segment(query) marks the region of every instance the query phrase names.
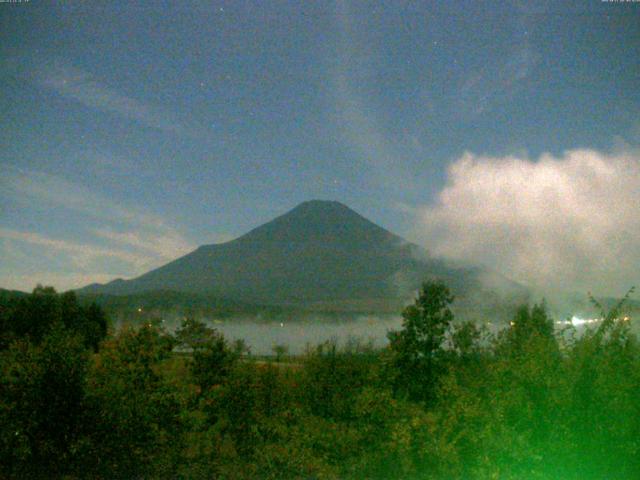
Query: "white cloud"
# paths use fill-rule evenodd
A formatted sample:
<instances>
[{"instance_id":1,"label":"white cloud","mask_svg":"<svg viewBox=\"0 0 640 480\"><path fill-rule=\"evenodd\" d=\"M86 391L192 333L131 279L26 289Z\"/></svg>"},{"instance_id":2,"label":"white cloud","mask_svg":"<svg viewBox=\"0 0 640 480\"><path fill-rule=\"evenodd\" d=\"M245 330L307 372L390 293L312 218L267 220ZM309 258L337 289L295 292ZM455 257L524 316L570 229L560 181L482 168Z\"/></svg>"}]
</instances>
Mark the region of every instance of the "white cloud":
<instances>
[{"instance_id":1,"label":"white cloud","mask_svg":"<svg viewBox=\"0 0 640 480\"><path fill-rule=\"evenodd\" d=\"M419 209L418 235L434 254L465 262L483 263L517 280L540 288L544 291L576 289L580 291L592 290L597 293L619 294L640 281L640 154L629 149L623 152L606 154L591 150L572 150L557 158L545 153L536 161L519 157L490 158L467 153L449 167L449 182L440 193L436 203Z\"/></svg>"}]
</instances>

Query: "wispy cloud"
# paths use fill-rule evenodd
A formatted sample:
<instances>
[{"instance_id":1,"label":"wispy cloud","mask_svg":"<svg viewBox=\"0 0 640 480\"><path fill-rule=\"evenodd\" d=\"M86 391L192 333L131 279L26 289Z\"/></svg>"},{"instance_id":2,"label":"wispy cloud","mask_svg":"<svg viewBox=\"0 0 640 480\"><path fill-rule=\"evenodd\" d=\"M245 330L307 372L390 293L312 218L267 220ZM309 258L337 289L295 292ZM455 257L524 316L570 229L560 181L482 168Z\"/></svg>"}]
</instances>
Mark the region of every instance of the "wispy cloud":
<instances>
[{"instance_id":1,"label":"wispy cloud","mask_svg":"<svg viewBox=\"0 0 640 480\"><path fill-rule=\"evenodd\" d=\"M0 227L0 257L5 264L5 268L0 268L0 284L7 285L17 278L28 277L20 263L15 260L19 257L29 259L30 268L39 272L49 271L53 277L64 272L66 281L72 281L71 270L77 274L76 281L64 284L64 288L81 287L85 279L95 272L95 281L104 278L107 272L117 272L117 276L134 277L187 253L196 247L179 229L169 224L161 217L152 213L123 205L85 186L67 180L59 176L12 168L8 168L2 180L2 196L22 203L26 212L32 204L50 210L68 211L69 218L76 218L78 227L73 227L61 238L60 232L51 233L46 224L33 229ZM31 276L30 282L44 281Z\"/></svg>"},{"instance_id":2,"label":"wispy cloud","mask_svg":"<svg viewBox=\"0 0 640 480\"><path fill-rule=\"evenodd\" d=\"M117 277L135 277L189 252L196 247L174 231L144 232L129 231L121 232L95 231L95 236L85 236L84 241L73 241L38 233L5 228L0 228L0 258L13 261L11 266L0 269L0 280L3 287L9 285L18 277L27 280L21 285L12 284L14 288L30 288L33 282L43 283L46 278L65 278L65 283L53 285L60 289L77 288L90 283L111 280ZM26 270L35 270L39 273L24 273ZM47 274L42 278L38 277L43 273ZM20 268L16 268L16 264L20 264Z\"/></svg>"},{"instance_id":3,"label":"wispy cloud","mask_svg":"<svg viewBox=\"0 0 640 480\"><path fill-rule=\"evenodd\" d=\"M78 102L87 107L106 112L113 113L155 129L180 136L199 137L205 136L207 132L201 125L197 125L192 122L185 122L169 111L158 106L148 104L126 95L107 85L93 74L58 60L53 62L45 61L35 70L33 77L38 85L51 90L64 97Z\"/></svg>"},{"instance_id":4,"label":"wispy cloud","mask_svg":"<svg viewBox=\"0 0 640 480\"><path fill-rule=\"evenodd\" d=\"M20 231L4 228L0 228L0 238L28 244L40 246L50 250L68 253L74 267L85 268L89 266L92 261L100 257L110 257L122 260L133 265L135 267L142 267L148 262L145 258L130 252L108 248L103 248L87 243L79 243L66 240L51 238L37 233Z\"/></svg>"},{"instance_id":5,"label":"wispy cloud","mask_svg":"<svg viewBox=\"0 0 640 480\"><path fill-rule=\"evenodd\" d=\"M337 113L342 135L350 147L362 161L371 167L371 173L381 185L396 185L401 182L407 190L412 187L413 178L409 173L405 159L405 150L422 149L418 138L409 134L402 140L409 148L399 148L398 143L389 137L388 130L382 124L375 107L356 89L357 78L366 78L370 72L362 64L362 59L370 57L374 55L352 22L349 6L346 1L337 1L336 6L336 17L339 27L338 48L337 57L332 70L332 75Z\"/></svg>"},{"instance_id":6,"label":"wispy cloud","mask_svg":"<svg viewBox=\"0 0 640 480\"><path fill-rule=\"evenodd\" d=\"M456 95L456 100L459 113L466 117L475 117L484 113L492 108L496 102L504 101L513 97L521 87L521 83L531 74L539 60L538 56L527 41L518 46L507 56L503 62L487 65L475 72L471 73L464 78Z\"/></svg>"},{"instance_id":7,"label":"wispy cloud","mask_svg":"<svg viewBox=\"0 0 640 480\"><path fill-rule=\"evenodd\" d=\"M132 248L138 251L144 252L157 258L166 261L174 259L178 256L193 249L194 245L187 241L184 237L174 230L165 229L165 231L150 235L139 232L129 231L117 231L106 229L98 229L94 231L95 235L127 248Z\"/></svg>"},{"instance_id":8,"label":"wispy cloud","mask_svg":"<svg viewBox=\"0 0 640 480\"><path fill-rule=\"evenodd\" d=\"M71 273L43 270L26 273L10 272L2 276L2 288L26 291L30 291L37 286L37 284L53 286L59 291L64 291L73 289L93 283L104 283L114 278L113 275L109 273L96 272L86 273L75 272Z\"/></svg>"},{"instance_id":9,"label":"wispy cloud","mask_svg":"<svg viewBox=\"0 0 640 480\"><path fill-rule=\"evenodd\" d=\"M186 240L183 236L176 231L168 229L155 235L146 235L140 232L124 231L125 232L106 229L97 229L92 232L97 236L106 239L116 244L124 246L152 254L160 259L169 260L175 259L178 256L193 249L194 245ZM217 243L221 243L229 241L235 238L231 235L223 234L216 234L210 241Z\"/></svg>"},{"instance_id":10,"label":"wispy cloud","mask_svg":"<svg viewBox=\"0 0 640 480\"><path fill-rule=\"evenodd\" d=\"M57 206L76 211L98 219L108 220L121 223L134 223L140 226L161 228L165 224L161 217L133 208L123 206L103 195L81 184L71 182L60 176L31 170L25 170L7 165L1 182L6 194L19 199L29 199L42 205Z\"/></svg>"},{"instance_id":11,"label":"wispy cloud","mask_svg":"<svg viewBox=\"0 0 640 480\"><path fill-rule=\"evenodd\" d=\"M521 13L514 22L514 38L518 39L509 48L501 61L491 62L474 71L469 73L461 79L460 85L457 91L455 100L460 116L474 118L492 109L495 104L509 100L521 90L523 82L534 72L541 58L537 52L531 39L534 33L535 27L533 21L534 15L523 5Z\"/></svg>"}]
</instances>

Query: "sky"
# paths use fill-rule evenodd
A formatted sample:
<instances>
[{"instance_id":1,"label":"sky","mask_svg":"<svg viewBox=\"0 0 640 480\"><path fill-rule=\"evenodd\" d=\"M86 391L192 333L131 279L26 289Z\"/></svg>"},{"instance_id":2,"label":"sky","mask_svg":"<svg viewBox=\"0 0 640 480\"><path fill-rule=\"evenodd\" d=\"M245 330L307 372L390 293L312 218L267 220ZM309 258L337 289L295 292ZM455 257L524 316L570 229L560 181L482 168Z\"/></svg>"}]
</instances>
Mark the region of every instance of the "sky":
<instances>
[{"instance_id":1,"label":"sky","mask_svg":"<svg viewBox=\"0 0 640 480\"><path fill-rule=\"evenodd\" d=\"M378 224L450 260L483 265L531 285L622 294L640 278L640 2L508 2L189 1L185 2L23 2L0 5L0 287L30 290L39 282L64 290L120 277L132 278L187 253L199 245L228 241L310 199L339 200Z\"/></svg>"}]
</instances>

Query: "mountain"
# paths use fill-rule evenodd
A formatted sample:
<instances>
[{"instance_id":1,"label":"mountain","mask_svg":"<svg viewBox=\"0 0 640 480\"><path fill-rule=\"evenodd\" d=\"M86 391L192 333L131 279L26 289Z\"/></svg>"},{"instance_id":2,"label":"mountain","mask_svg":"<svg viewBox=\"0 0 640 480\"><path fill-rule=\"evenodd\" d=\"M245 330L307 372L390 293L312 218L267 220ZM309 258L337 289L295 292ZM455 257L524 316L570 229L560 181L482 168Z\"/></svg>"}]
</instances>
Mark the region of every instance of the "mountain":
<instances>
[{"instance_id":1,"label":"mountain","mask_svg":"<svg viewBox=\"0 0 640 480\"><path fill-rule=\"evenodd\" d=\"M103 285L93 284L77 291L81 294L131 295L160 290L212 295L237 301L268 305L304 306L321 309L368 309L387 306L394 309L412 295L421 282L429 277L442 278L453 290L462 295L479 287L482 270L473 268L455 268L438 259L431 258L425 250L380 227L339 202L314 200L302 203L287 213L229 242L202 246L190 253L167 264L131 280L118 279Z\"/></svg>"}]
</instances>

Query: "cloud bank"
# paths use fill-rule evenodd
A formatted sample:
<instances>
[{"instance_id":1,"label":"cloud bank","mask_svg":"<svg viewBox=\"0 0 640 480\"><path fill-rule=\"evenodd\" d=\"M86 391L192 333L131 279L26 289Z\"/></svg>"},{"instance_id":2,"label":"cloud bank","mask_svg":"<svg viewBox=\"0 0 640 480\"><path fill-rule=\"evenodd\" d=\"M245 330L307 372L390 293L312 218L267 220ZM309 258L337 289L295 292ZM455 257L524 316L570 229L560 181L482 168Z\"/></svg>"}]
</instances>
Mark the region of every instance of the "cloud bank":
<instances>
[{"instance_id":1,"label":"cloud bank","mask_svg":"<svg viewBox=\"0 0 640 480\"><path fill-rule=\"evenodd\" d=\"M640 284L640 152L629 150L608 154L592 150L571 150L558 158L546 153L536 160L518 157L484 157L466 153L449 167L447 184L434 205L421 207L418 211L418 236L434 254L463 262L482 263L518 281L536 287L543 293L574 290L599 294L623 295L630 286Z\"/></svg>"}]
</instances>

